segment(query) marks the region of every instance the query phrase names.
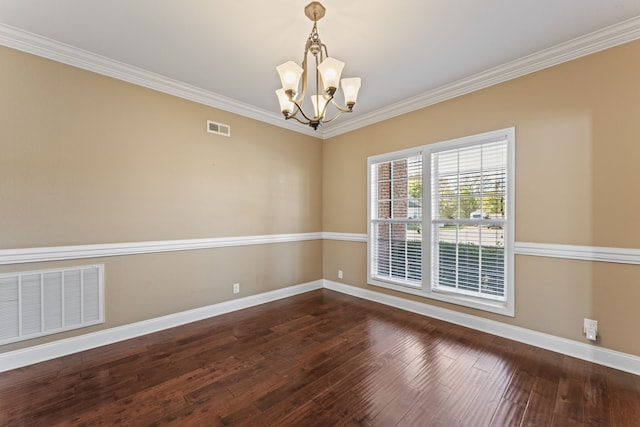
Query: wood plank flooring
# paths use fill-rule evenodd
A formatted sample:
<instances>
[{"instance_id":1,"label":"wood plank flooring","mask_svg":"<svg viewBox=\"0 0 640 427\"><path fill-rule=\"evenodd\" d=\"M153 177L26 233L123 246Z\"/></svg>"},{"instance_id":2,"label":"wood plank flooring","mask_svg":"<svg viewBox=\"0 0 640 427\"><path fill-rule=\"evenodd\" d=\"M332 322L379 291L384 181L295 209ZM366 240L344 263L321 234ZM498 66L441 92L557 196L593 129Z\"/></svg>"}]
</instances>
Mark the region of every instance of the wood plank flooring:
<instances>
[{"instance_id":1,"label":"wood plank flooring","mask_svg":"<svg viewBox=\"0 0 640 427\"><path fill-rule=\"evenodd\" d=\"M275 302L0 374L0 426L104 425L251 426L328 426L351 425L374 426L640 426L640 377L515 342L327 290L319 290Z\"/></svg>"}]
</instances>

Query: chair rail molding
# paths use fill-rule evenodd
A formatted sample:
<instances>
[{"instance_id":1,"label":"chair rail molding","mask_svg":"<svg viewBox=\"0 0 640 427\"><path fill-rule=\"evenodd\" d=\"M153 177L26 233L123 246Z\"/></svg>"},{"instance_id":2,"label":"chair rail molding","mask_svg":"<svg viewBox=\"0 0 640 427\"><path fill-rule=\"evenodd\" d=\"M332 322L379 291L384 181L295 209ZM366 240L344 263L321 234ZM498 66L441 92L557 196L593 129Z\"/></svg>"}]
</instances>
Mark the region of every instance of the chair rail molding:
<instances>
[{"instance_id":1,"label":"chair rail molding","mask_svg":"<svg viewBox=\"0 0 640 427\"><path fill-rule=\"evenodd\" d=\"M321 240L324 235L320 232L306 233L226 237L180 240L137 242L84 245L9 249L0 249L0 265L90 258L178 251L214 248L295 242L314 240Z\"/></svg>"},{"instance_id":2,"label":"chair rail molding","mask_svg":"<svg viewBox=\"0 0 640 427\"><path fill-rule=\"evenodd\" d=\"M214 248L295 242L313 240L328 240L367 243L367 235L362 233L328 232L303 233L245 236L223 237L177 240L64 246L8 249L0 249L0 265L17 264L103 257ZM548 257L589 261L640 265L640 249L541 243L515 242L515 255Z\"/></svg>"}]
</instances>

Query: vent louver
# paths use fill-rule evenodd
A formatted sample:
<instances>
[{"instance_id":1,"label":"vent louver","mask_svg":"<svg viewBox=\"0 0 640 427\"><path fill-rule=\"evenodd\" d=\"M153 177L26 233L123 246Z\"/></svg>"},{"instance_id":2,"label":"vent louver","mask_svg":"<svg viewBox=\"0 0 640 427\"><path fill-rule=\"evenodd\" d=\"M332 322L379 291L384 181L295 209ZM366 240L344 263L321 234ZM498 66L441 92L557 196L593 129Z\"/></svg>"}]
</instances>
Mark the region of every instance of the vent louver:
<instances>
[{"instance_id":1,"label":"vent louver","mask_svg":"<svg viewBox=\"0 0 640 427\"><path fill-rule=\"evenodd\" d=\"M33 271L0 275L0 345L97 324L104 323L103 265L90 266L40 271Z\"/></svg>"},{"instance_id":2,"label":"vent louver","mask_svg":"<svg viewBox=\"0 0 640 427\"><path fill-rule=\"evenodd\" d=\"M216 134L224 136L230 137L230 132L231 130L229 125L215 122L208 120L207 123L207 131L210 133Z\"/></svg>"}]
</instances>

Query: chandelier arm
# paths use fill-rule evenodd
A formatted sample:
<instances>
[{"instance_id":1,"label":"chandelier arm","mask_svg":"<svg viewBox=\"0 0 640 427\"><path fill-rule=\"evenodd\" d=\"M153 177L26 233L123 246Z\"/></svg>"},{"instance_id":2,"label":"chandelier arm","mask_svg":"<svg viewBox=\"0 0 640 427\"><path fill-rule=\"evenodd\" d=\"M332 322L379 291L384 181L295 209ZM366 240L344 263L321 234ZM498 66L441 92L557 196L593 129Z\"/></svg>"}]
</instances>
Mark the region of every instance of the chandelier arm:
<instances>
[{"instance_id":1,"label":"chandelier arm","mask_svg":"<svg viewBox=\"0 0 640 427\"><path fill-rule=\"evenodd\" d=\"M290 116L286 117L287 121L289 119L293 119L300 123L304 125L308 125L312 122L310 120L306 121L301 120L296 116Z\"/></svg>"},{"instance_id":2,"label":"chandelier arm","mask_svg":"<svg viewBox=\"0 0 640 427\"><path fill-rule=\"evenodd\" d=\"M302 102L303 101L306 94L307 86L307 60L308 48L309 47L305 48L304 57L302 63L303 72L301 77L302 81L302 89L300 95L296 98L298 98L294 103ZM299 105L297 106L301 109Z\"/></svg>"},{"instance_id":3,"label":"chandelier arm","mask_svg":"<svg viewBox=\"0 0 640 427\"><path fill-rule=\"evenodd\" d=\"M295 113L291 115L290 114L290 118L296 118L296 120L301 121L295 117L298 111L299 112L300 112L304 118L310 122L316 121L315 117L312 118L307 115L302 108L302 106L297 102L299 101L294 101L294 103L297 109ZM307 124L309 123L305 123L303 124Z\"/></svg>"},{"instance_id":4,"label":"chandelier arm","mask_svg":"<svg viewBox=\"0 0 640 427\"><path fill-rule=\"evenodd\" d=\"M322 92L321 85L320 75L318 67L322 60L322 50L320 50L319 55L315 55L315 94L318 101L318 108L319 106L319 100ZM314 119L320 119L323 117L326 107L327 102L321 111L317 111Z\"/></svg>"},{"instance_id":5,"label":"chandelier arm","mask_svg":"<svg viewBox=\"0 0 640 427\"><path fill-rule=\"evenodd\" d=\"M337 109L341 112L352 112L352 109L350 109L347 107L342 107L338 104L337 103L333 97L332 96L331 102L334 106Z\"/></svg>"},{"instance_id":6,"label":"chandelier arm","mask_svg":"<svg viewBox=\"0 0 640 427\"><path fill-rule=\"evenodd\" d=\"M295 118L295 117L298 113L300 110L300 108L297 102L298 101L293 101L294 105L294 110L293 112L286 115L285 117L286 119L291 118Z\"/></svg>"},{"instance_id":7,"label":"chandelier arm","mask_svg":"<svg viewBox=\"0 0 640 427\"><path fill-rule=\"evenodd\" d=\"M338 111L330 118L321 120L322 123L327 123L332 121L342 114L343 113L348 113L353 111L347 107L347 108L340 107L335 100L336 99L332 96L327 102L325 106L325 113L328 106L329 102L330 101Z\"/></svg>"},{"instance_id":8,"label":"chandelier arm","mask_svg":"<svg viewBox=\"0 0 640 427\"><path fill-rule=\"evenodd\" d=\"M291 116L285 118L288 119L293 119L300 123L304 125L308 125L312 127L315 131L319 127L322 122L318 120L309 120L305 121L301 120L297 117Z\"/></svg>"},{"instance_id":9,"label":"chandelier arm","mask_svg":"<svg viewBox=\"0 0 640 427\"><path fill-rule=\"evenodd\" d=\"M321 112L319 112L318 117L318 118L321 122L325 122L325 120L323 119L326 113L329 106L330 102L333 102L334 97L332 94L326 101Z\"/></svg>"},{"instance_id":10,"label":"chandelier arm","mask_svg":"<svg viewBox=\"0 0 640 427\"><path fill-rule=\"evenodd\" d=\"M337 111L332 117L328 119L324 119L320 122L323 123L328 123L332 121L342 114L342 111Z\"/></svg>"},{"instance_id":11,"label":"chandelier arm","mask_svg":"<svg viewBox=\"0 0 640 427\"><path fill-rule=\"evenodd\" d=\"M322 50L324 50L324 55L323 60L324 58L325 57L330 57L329 53L328 55L328 50L325 44L323 43L321 43L321 56L322 54Z\"/></svg>"}]
</instances>

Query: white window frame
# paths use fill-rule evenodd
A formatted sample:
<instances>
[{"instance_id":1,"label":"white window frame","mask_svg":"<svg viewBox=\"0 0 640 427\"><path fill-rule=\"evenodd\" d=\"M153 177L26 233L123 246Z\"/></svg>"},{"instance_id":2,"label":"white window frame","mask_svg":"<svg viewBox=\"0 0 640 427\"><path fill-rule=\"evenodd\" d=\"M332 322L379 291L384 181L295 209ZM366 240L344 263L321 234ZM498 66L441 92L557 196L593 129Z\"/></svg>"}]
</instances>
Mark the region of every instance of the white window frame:
<instances>
[{"instance_id":1,"label":"white window frame","mask_svg":"<svg viewBox=\"0 0 640 427\"><path fill-rule=\"evenodd\" d=\"M515 126L494 131L426 145L419 147L368 157L368 251L367 279L369 284L427 298L508 316L515 317L514 249L515 241ZM431 249L432 245L431 175L431 155L436 152L493 142L507 140L507 156L506 177L507 181L505 211L507 216L503 227L505 252L504 269L504 299L481 297L454 292L449 292L441 288L432 287ZM422 283L416 286L409 286L375 278L372 273L374 248L372 229L373 203L372 193L376 184L372 179L372 166L378 163L410 157L421 154L423 156L422 191Z\"/></svg>"}]
</instances>

